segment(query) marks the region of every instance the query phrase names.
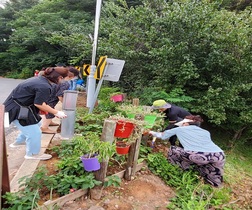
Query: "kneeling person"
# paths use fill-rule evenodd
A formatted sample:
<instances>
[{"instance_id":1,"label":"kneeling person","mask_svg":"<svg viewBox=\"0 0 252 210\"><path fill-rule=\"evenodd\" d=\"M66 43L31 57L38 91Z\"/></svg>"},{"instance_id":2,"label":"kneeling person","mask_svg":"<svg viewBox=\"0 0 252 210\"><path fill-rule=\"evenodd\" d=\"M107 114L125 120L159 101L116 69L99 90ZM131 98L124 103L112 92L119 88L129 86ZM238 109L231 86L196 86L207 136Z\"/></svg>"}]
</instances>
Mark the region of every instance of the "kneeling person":
<instances>
[{"instance_id":1,"label":"kneeling person","mask_svg":"<svg viewBox=\"0 0 252 210\"><path fill-rule=\"evenodd\" d=\"M169 138L174 135L177 135L178 138L183 147L171 146L168 152L168 160L173 164L177 165L184 170L189 169L191 165L197 170L207 183L217 187L220 186L223 181L223 177L225 160L225 156L223 150L215 144L211 139L210 133L206 130L194 125L193 120L185 119L175 125L180 126L163 132L164 133L151 131L149 133L155 137L160 138L164 140Z\"/></svg>"}]
</instances>

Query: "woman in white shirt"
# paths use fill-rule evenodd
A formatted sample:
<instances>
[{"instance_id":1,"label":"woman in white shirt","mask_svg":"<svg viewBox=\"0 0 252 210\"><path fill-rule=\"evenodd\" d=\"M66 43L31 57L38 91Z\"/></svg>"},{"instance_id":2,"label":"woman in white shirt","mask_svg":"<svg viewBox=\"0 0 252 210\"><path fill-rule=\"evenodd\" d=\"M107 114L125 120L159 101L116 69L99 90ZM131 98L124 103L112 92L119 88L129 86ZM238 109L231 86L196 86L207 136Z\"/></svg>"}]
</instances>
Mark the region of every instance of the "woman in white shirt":
<instances>
[{"instance_id":1,"label":"woman in white shirt","mask_svg":"<svg viewBox=\"0 0 252 210\"><path fill-rule=\"evenodd\" d=\"M225 156L223 150L216 145L211 139L210 133L206 130L196 126L194 120L185 119L175 124L180 127L178 127L162 132L164 133L151 131L148 133L158 138L164 140L168 139L175 134L178 138L183 148L175 146L171 146L168 153L168 161L172 163L177 165L184 170L188 170L191 166L192 167L197 170L206 182L216 187L220 186L223 181L223 176L225 160Z\"/></svg>"}]
</instances>

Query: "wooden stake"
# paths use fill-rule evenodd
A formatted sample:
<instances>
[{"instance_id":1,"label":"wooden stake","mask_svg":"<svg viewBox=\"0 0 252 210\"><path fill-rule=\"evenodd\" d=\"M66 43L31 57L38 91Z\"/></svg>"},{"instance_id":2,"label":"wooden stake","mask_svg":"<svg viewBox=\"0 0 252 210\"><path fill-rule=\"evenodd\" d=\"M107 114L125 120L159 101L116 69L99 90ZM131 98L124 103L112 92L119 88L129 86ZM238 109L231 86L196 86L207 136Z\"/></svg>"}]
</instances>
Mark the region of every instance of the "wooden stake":
<instances>
[{"instance_id":1,"label":"wooden stake","mask_svg":"<svg viewBox=\"0 0 252 210\"><path fill-rule=\"evenodd\" d=\"M116 126L116 121L112 120L105 120L104 122L103 129L101 137L101 140L106 142L110 142L112 144L114 140L114 134ZM95 179L99 181L104 182L106 177L108 162L110 160L103 160L101 164L101 168L97 171L94 172L95 178Z\"/></svg>"},{"instance_id":2,"label":"wooden stake","mask_svg":"<svg viewBox=\"0 0 252 210\"><path fill-rule=\"evenodd\" d=\"M139 98L134 98L133 101L133 105L135 106L139 106Z\"/></svg>"}]
</instances>

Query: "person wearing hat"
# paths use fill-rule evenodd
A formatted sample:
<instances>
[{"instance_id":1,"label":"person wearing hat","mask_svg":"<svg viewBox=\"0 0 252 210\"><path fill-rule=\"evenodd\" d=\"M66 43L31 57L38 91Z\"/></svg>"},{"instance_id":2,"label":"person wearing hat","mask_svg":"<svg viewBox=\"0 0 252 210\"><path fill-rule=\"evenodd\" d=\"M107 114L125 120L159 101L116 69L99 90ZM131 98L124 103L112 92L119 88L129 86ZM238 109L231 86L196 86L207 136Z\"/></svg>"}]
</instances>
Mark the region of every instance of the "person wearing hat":
<instances>
[{"instance_id":1,"label":"person wearing hat","mask_svg":"<svg viewBox=\"0 0 252 210\"><path fill-rule=\"evenodd\" d=\"M47 104L51 94L52 90L52 84L57 84L61 82L68 74L68 69L64 67L50 67L45 69L44 74L38 77L33 77L26 80L19 84L10 94L3 104L5 105L5 112L8 112L9 116L9 122L12 123L13 122L17 128L21 131L17 138L15 142L9 146L12 147L26 146L26 152L25 159L29 159L46 160L52 157L50 154L40 154L41 144L41 137L40 122L41 118L39 114L40 110L51 113L59 118L63 118L67 117L64 112L55 109L51 107Z\"/></svg>"},{"instance_id":2,"label":"person wearing hat","mask_svg":"<svg viewBox=\"0 0 252 210\"><path fill-rule=\"evenodd\" d=\"M187 170L192 167L193 169L197 170L206 182L216 187L218 187L222 184L223 180L224 167L225 161L225 155L222 149L218 146L212 141L210 133L206 130L201 128L192 120L188 119L185 119L175 124L179 127L164 131L163 133L159 132L149 131L152 136L159 138L163 140L169 139L171 136L176 135L183 146L183 148L175 146L170 146L168 153L168 161L175 165L177 165L184 170Z\"/></svg>"},{"instance_id":3,"label":"person wearing hat","mask_svg":"<svg viewBox=\"0 0 252 210\"><path fill-rule=\"evenodd\" d=\"M176 127L175 123L176 123L183 120L185 117L191 115L191 113L184 109L178 106L168 103L164 100L157 100L153 102L152 109L157 109L165 114L165 120L169 120L169 124L168 125L164 130L172 129L172 128ZM170 137L170 139L169 140L171 145L176 145L176 142L177 138L175 134L174 136Z\"/></svg>"}]
</instances>

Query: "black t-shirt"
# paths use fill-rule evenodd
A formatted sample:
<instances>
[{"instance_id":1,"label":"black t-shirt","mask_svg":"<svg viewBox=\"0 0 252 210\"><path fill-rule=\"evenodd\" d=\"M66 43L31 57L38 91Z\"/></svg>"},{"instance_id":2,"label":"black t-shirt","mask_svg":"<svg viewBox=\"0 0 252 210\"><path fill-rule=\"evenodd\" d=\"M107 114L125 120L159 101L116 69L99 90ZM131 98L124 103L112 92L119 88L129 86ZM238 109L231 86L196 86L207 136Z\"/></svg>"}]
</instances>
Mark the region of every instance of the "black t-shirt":
<instances>
[{"instance_id":1,"label":"black t-shirt","mask_svg":"<svg viewBox=\"0 0 252 210\"><path fill-rule=\"evenodd\" d=\"M171 104L171 108L165 110L164 112L166 117L164 118L167 119L170 121L174 121L178 122L184 119L186 116L191 115L191 113L182 108L175 105Z\"/></svg>"},{"instance_id":2,"label":"black t-shirt","mask_svg":"<svg viewBox=\"0 0 252 210\"><path fill-rule=\"evenodd\" d=\"M48 80L44 77L42 76L40 77L33 77L28 79L21 83L13 90L4 103L5 107L5 111L10 113L9 114L10 122L11 122L16 119L17 119L18 113L20 108L18 104L14 102L14 100L18 102L20 105L25 106L29 106L35 104L42 105L44 102L47 103L49 99L51 92L52 87ZM37 108L35 109L38 114L39 110Z\"/></svg>"}]
</instances>

